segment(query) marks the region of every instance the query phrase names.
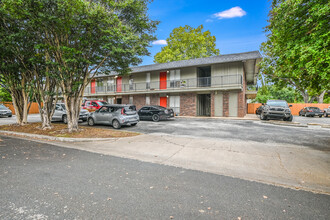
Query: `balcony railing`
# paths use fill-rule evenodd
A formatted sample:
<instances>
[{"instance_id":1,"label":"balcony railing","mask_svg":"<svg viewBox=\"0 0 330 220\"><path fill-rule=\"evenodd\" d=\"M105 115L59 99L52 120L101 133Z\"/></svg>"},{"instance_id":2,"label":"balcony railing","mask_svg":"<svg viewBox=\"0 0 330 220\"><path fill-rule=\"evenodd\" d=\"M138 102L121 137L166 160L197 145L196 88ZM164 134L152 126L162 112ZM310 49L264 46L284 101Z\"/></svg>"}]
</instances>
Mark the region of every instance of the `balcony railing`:
<instances>
[{"instance_id":1,"label":"balcony railing","mask_svg":"<svg viewBox=\"0 0 330 220\"><path fill-rule=\"evenodd\" d=\"M223 88L231 86L242 86L242 75L235 75L231 75L211 77L200 77L188 79L174 80L160 81L156 81L140 83L136 83L117 85L113 85L90 87L85 88L85 94L115 93L123 93L138 92L151 91L174 90L196 89L201 88Z\"/></svg>"}]
</instances>

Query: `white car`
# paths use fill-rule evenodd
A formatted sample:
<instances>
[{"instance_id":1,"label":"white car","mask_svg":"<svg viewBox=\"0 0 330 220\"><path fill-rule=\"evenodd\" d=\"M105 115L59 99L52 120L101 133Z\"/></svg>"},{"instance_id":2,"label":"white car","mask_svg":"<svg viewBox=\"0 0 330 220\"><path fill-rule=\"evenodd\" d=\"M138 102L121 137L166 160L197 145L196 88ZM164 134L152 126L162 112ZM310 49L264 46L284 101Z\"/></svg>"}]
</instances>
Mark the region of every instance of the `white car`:
<instances>
[{"instance_id":1,"label":"white car","mask_svg":"<svg viewBox=\"0 0 330 220\"><path fill-rule=\"evenodd\" d=\"M67 115L66 108L64 103L57 103L55 109L52 119L54 121L64 121L62 122L67 123ZM86 121L87 121L89 115L89 111L85 109L81 109L80 111L79 120Z\"/></svg>"},{"instance_id":2,"label":"white car","mask_svg":"<svg viewBox=\"0 0 330 220\"><path fill-rule=\"evenodd\" d=\"M12 117L12 111L8 108L2 104L0 104L0 116L3 116Z\"/></svg>"}]
</instances>

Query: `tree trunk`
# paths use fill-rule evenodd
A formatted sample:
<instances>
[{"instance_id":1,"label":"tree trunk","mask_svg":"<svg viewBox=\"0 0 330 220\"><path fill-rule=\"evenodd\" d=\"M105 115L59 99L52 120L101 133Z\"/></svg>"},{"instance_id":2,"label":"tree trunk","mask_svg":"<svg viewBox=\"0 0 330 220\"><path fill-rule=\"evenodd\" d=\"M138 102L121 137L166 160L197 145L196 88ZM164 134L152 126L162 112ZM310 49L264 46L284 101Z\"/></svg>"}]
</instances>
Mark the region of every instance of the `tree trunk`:
<instances>
[{"instance_id":1,"label":"tree trunk","mask_svg":"<svg viewBox=\"0 0 330 220\"><path fill-rule=\"evenodd\" d=\"M324 96L326 92L327 91L323 91L317 98L318 103L323 103Z\"/></svg>"},{"instance_id":2,"label":"tree trunk","mask_svg":"<svg viewBox=\"0 0 330 220\"><path fill-rule=\"evenodd\" d=\"M22 90L12 89L11 89L12 98L15 111L16 119L18 125L25 125L27 122L27 117L28 113L27 112L28 106L28 102L26 98L25 99Z\"/></svg>"},{"instance_id":3,"label":"tree trunk","mask_svg":"<svg viewBox=\"0 0 330 220\"><path fill-rule=\"evenodd\" d=\"M68 131L71 132L69 133L78 131L78 123L81 106L81 100L80 96L76 95L77 96L71 96L64 95L64 99L66 107L67 116L68 124Z\"/></svg>"},{"instance_id":4,"label":"tree trunk","mask_svg":"<svg viewBox=\"0 0 330 220\"><path fill-rule=\"evenodd\" d=\"M38 102L39 111L42 122L42 126L41 127L43 130L52 129L51 120L53 114L50 114L49 110L46 104L45 103L42 107L41 104L41 102Z\"/></svg>"}]
</instances>

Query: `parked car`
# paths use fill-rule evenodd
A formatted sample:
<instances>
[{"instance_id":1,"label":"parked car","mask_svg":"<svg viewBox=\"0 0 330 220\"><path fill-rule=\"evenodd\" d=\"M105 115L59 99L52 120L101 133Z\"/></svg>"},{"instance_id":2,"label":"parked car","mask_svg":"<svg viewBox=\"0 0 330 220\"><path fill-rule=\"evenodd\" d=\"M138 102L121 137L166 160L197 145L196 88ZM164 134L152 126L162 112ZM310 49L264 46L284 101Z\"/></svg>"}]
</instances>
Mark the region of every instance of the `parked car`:
<instances>
[{"instance_id":1,"label":"parked car","mask_svg":"<svg viewBox=\"0 0 330 220\"><path fill-rule=\"evenodd\" d=\"M12 111L4 105L2 104L0 104L0 115L1 117L6 116L4 117L8 116L6 117L12 117Z\"/></svg>"},{"instance_id":2,"label":"parked car","mask_svg":"<svg viewBox=\"0 0 330 220\"><path fill-rule=\"evenodd\" d=\"M67 123L67 115L66 108L64 103L57 103L55 107L55 110L52 119L54 121L61 121L65 123ZM86 121L87 121L89 113L89 111L85 109L81 109L80 111L79 120Z\"/></svg>"},{"instance_id":3,"label":"parked car","mask_svg":"<svg viewBox=\"0 0 330 220\"><path fill-rule=\"evenodd\" d=\"M330 105L328 108L324 109L324 116L327 117L330 115Z\"/></svg>"},{"instance_id":4,"label":"parked car","mask_svg":"<svg viewBox=\"0 0 330 220\"><path fill-rule=\"evenodd\" d=\"M103 106L99 109L92 113L91 112L88 118L88 125L92 126L96 124L109 124L113 126L113 128L118 129L122 127L124 125L128 125L135 126L139 121L139 115L137 114L135 105L115 104L108 104Z\"/></svg>"},{"instance_id":5,"label":"parked car","mask_svg":"<svg viewBox=\"0 0 330 220\"><path fill-rule=\"evenodd\" d=\"M82 103L82 108L85 109L87 109L89 111L94 111L99 109L104 105L109 104L105 101L103 100L84 100L83 105Z\"/></svg>"},{"instance_id":6,"label":"parked car","mask_svg":"<svg viewBox=\"0 0 330 220\"><path fill-rule=\"evenodd\" d=\"M291 111L289 107L293 107L291 105L289 106L287 102L283 100L268 100L266 104L263 105L262 111L260 115L260 119L262 120L273 119L282 119L285 121L292 121L293 117L291 113Z\"/></svg>"},{"instance_id":7,"label":"parked car","mask_svg":"<svg viewBox=\"0 0 330 220\"><path fill-rule=\"evenodd\" d=\"M262 108L265 106L263 105L259 106L256 110L256 115L260 115L262 111Z\"/></svg>"},{"instance_id":8,"label":"parked car","mask_svg":"<svg viewBox=\"0 0 330 220\"><path fill-rule=\"evenodd\" d=\"M173 117L174 117L174 113L173 109L167 108L160 106L156 106L156 105L154 106L145 106L141 108L138 112L139 116L140 116L140 120L152 120L156 122L157 122L160 120L167 119Z\"/></svg>"},{"instance_id":9,"label":"parked car","mask_svg":"<svg viewBox=\"0 0 330 220\"><path fill-rule=\"evenodd\" d=\"M323 111L317 107L305 107L299 111L299 116L312 117L317 116L322 117L324 113L324 111Z\"/></svg>"}]
</instances>

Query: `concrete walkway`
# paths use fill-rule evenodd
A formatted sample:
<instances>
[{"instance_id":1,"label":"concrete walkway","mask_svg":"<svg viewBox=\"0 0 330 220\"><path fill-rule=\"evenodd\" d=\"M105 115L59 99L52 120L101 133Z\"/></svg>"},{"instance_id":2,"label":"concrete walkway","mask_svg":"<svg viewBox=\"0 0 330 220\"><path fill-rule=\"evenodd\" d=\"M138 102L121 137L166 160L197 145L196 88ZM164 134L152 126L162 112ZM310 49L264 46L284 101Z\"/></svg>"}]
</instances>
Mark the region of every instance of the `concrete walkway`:
<instances>
[{"instance_id":1,"label":"concrete walkway","mask_svg":"<svg viewBox=\"0 0 330 220\"><path fill-rule=\"evenodd\" d=\"M207 138L189 138L160 134L154 134L150 135L142 135L134 137L116 139L109 141L64 143L62 142L53 142L55 145L115 156L134 159L149 162L186 168L208 172L271 184L297 189L301 189L321 193L330 194L330 155L328 150L318 150L301 146L284 144L264 143L249 141L232 141Z\"/></svg>"}]
</instances>

